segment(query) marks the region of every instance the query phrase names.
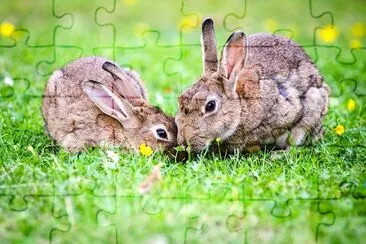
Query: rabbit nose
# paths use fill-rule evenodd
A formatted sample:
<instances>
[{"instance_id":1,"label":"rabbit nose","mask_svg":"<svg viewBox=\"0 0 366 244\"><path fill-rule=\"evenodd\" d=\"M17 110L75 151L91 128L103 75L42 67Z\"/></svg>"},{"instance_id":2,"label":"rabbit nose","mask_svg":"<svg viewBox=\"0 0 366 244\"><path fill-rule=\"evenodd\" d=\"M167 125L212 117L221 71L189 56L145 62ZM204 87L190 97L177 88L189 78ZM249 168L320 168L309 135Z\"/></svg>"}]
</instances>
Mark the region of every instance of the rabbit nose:
<instances>
[{"instance_id":1,"label":"rabbit nose","mask_svg":"<svg viewBox=\"0 0 366 244\"><path fill-rule=\"evenodd\" d=\"M189 137L187 136L188 132L187 134L186 130L183 130L182 132L178 134L178 144L183 146L187 146L189 143Z\"/></svg>"},{"instance_id":2,"label":"rabbit nose","mask_svg":"<svg viewBox=\"0 0 366 244\"><path fill-rule=\"evenodd\" d=\"M181 134L183 133L179 133L177 139L178 145L182 145L185 144L185 139L183 135Z\"/></svg>"}]
</instances>

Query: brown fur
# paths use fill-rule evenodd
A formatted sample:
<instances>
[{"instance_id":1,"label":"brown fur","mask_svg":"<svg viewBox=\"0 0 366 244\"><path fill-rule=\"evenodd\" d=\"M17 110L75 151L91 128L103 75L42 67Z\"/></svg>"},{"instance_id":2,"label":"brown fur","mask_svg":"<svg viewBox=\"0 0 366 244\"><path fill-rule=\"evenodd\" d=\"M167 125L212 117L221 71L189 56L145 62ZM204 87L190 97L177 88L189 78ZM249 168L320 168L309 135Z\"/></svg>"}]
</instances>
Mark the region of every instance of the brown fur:
<instances>
[{"instance_id":1,"label":"brown fur","mask_svg":"<svg viewBox=\"0 0 366 244\"><path fill-rule=\"evenodd\" d=\"M44 94L42 110L47 129L51 137L59 144L69 151L77 152L88 146L96 146L102 144L121 146L133 149L138 150L140 144L145 143L154 149L161 148L168 148L176 145L176 136L177 130L174 122L174 118L167 116L159 109L150 105L145 99L146 93L137 74L131 71L123 70L117 67L117 73L128 79L127 83L115 83L120 81L112 73L108 72L101 67L107 60L97 57L88 57L79 59L54 72L48 82ZM82 89L82 82L88 80L98 81L118 96L125 98L133 107L133 113L130 120L132 124L125 128L118 120L107 115L101 111ZM168 140L158 140L150 130L151 127L158 124L165 126L168 134ZM123 89L131 93L137 93L130 95L125 93L121 95Z\"/></svg>"},{"instance_id":2,"label":"brown fur","mask_svg":"<svg viewBox=\"0 0 366 244\"><path fill-rule=\"evenodd\" d=\"M314 138L321 137L322 120L327 111L329 90L317 68L301 47L291 40L287 38L264 33L255 34L247 37L241 32L235 32L230 37L224 48L221 61L216 72L205 73L197 82L181 94L179 101L179 109L176 119L178 130L178 144L190 144L192 151L199 151L212 144L217 137L222 138L221 146L229 151L246 149L260 146L267 143L275 143L278 148L286 148L291 145L299 145L305 143L305 137L310 135ZM220 107L213 113L205 113L204 109L210 97L216 99ZM210 39L206 37L201 40Z\"/></svg>"}]
</instances>

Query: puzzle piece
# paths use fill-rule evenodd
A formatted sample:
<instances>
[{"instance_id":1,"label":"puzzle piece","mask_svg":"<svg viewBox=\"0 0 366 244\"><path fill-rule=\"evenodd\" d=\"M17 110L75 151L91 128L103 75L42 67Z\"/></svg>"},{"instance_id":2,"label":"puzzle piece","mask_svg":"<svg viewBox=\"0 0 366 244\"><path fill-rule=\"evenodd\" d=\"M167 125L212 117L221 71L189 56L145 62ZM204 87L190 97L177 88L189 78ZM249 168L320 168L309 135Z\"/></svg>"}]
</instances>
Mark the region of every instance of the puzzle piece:
<instances>
[{"instance_id":1,"label":"puzzle piece","mask_svg":"<svg viewBox=\"0 0 366 244\"><path fill-rule=\"evenodd\" d=\"M181 9L184 20L181 26L182 46L187 44L190 46L195 44L199 44L199 40L196 36L200 36L201 30L201 24L204 18L211 17L215 19L215 25L217 38L217 42L219 46L223 45L227 38L231 33L231 31L226 29L226 22L225 22L227 15L240 16L245 10L246 4L246 0L230 0L225 2L216 0L214 1L201 1L183 0Z\"/></svg>"},{"instance_id":2,"label":"puzzle piece","mask_svg":"<svg viewBox=\"0 0 366 244\"><path fill-rule=\"evenodd\" d=\"M318 16L314 16L312 8L313 6L312 2L304 1L300 3L298 2L292 6L293 12L280 20L272 17L282 6L282 2L266 1L238 1L221 2L222 6L217 8L216 4L214 9L208 8L209 3L203 2L183 1L182 13L186 16L215 16L215 28L218 48L221 50L231 32L238 29L244 30L248 34L264 31L287 36L293 39L301 45L305 47L307 52L312 53L316 53L314 37L315 30L319 27L331 23L332 17L329 13L325 13ZM181 51L177 56L166 59L166 68L168 75L177 76L183 89L193 83L201 73L197 68L199 67L194 65L196 75L192 76L192 72L184 72L185 67L189 67L192 62L201 62L201 48L199 42L201 34L201 25L194 24L194 30L186 31L182 31ZM300 28L297 24L308 23L307 28ZM254 23L263 22L262 29L258 29L258 24L252 25ZM309 10L307 15L297 13L303 11L304 9ZM222 9L230 9L230 10L222 12ZM228 29L224 32L224 28Z\"/></svg>"},{"instance_id":3,"label":"puzzle piece","mask_svg":"<svg viewBox=\"0 0 366 244\"><path fill-rule=\"evenodd\" d=\"M6 21L14 25L15 31L14 33L10 33L10 37L3 36L0 39L0 46L3 43L10 43L10 38L15 42L24 35L27 34L28 38L28 44L33 47L52 46L54 45L54 37L59 29L64 29L71 28L74 22L74 18L69 12L61 13L59 12L56 5L59 0L42 1L44 0L36 0L29 4L25 4L21 1L3 4L0 10L0 15L5 19L1 19L1 21ZM47 25L44 24L44 20L47 20ZM42 5L42 8L38 7Z\"/></svg>"},{"instance_id":4,"label":"puzzle piece","mask_svg":"<svg viewBox=\"0 0 366 244\"><path fill-rule=\"evenodd\" d=\"M183 93L181 92L190 85L189 81L194 82L200 74L202 69L200 66L195 66L195 70L190 70L190 72L185 72L187 64L201 60L201 45L182 45L179 49L179 53L175 56L170 56L164 60L164 70L169 78L169 80L175 80L178 85L174 90L178 89L177 94Z\"/></svg>"},{"instance_id":5,"label":"puzzle piece","mask_svg":"<svg viewBox=\"0 0 366 244\"><path fill-rule=\"evenodd\" d=\"M366 94L366 77L363 72L359 72L363 67L366 56L366 49L361 49L353 50L352 54L358 57L349 63L341 63L337 60L340 53L340 48L336 47L316 47L316 54L313 58L321 70L333 70L329 73L323 72L325 80L329 83L331 90L331 97L339 97L344 96L349 94L354 95L360 97L364 97ZM343 93L346 91L346 94Z\"/></svg>"},{"instance_id":6,"label":"puzzle piece","mask_svg":"<svg viewBox=\"0 0 366 244\"><path fill-rule=\"evenodd\" d=\"M111 242L118 243L128 241L128 239L135 235L143 234L143 232L138 230L144 229L148 223L152 224L157 215L151 214L147 215L143 215L141 203L139 199L133 198L112 197L110 198L104 198L103 200L102 209L98 210L96 216L96 221L101 228L99 230L114 233L114 235L110 235L109 240ZM120 216L124 216L126 222L122 223L118 221ZM145 239L147 237L140 236L141 239Z\"/></svg>"},{"instance_id":7,"label":"puzzle piece","mask_svg":"<svg viewBox=\"0 0 366 244\"><path fill-rule=\"evenodd\" d=\"M7 170L7 174L3 175L1 180L0 195L4 202L8 202L9 209L13 211L26 211L28 208L30 199L45 197L43 198L58 196L60 197L75 196L83 194L83 192L80 179L75 176L75 171L73 171L71 167L61 167L57 169L58 178L50 178L49 175L55 175L51 170L44 169L41 167L36 167L25 164L14 165L10 163L8 165L4 164L2 169ZM28 150L30 155L29 162L38 162L39 159L32 147L28 148Z\"/></svg>"},{"instance_id":8,"label":"puzzle piece","mask_svg":"<svg viewBox=\"0 0 366 244\"><path fill-rule=\"evenodd\" d=\"M167 45L166 46L158 44L160 36L157 32L144 32L143 37L145 42L143 46L135 47L117 47L116 51L117 59L117 63L121 64L122 67L130 67L140 73L142 79L147 87L147 90L151 90L153 86L155 88L160 92L155 93L155 97L150 95L149 100L154 104L162 106L167 102L164 100L168 100L170 104L174 104L176 99L175 95L179 90L179 81L174 77L165 74L165 66L164 62L167 58L179 53L179 47ZM150 58L155 52L160 53L153 59ZM168 108L166 109L170 112L173 108ZM148 75L145 71L149 70ZM149 55L145 54L149 53Z\"/></svg>"},{"instance_id":9,"label":"puzzle piece","mask_svg":"<svg viewBox=\"0 0 366 244\"><path fill-rule=\"evenodd\" d=\"M334 213L331 211L320 211L317 207L319 203L317 201L301 200L296 200L292 201L288 201L286 207L288 212L286 216L277 216L273 215L274 211L273 207L277 205L270 201L245 201L245 215L244 220L247 224L246 228L247 236L246 238L249 243L256 242L262 242L266 243L275 241L276 242L281 242L288 241L293 242L297 241L304 242L316 242L319 235L319 232L324 230L326 226L330 226L334 224ZM295 233L299 233L303 233L300 238L304 237L307 239L299 239L299 236ZM292 224L295 219L297 223L296 227ZM272 215L267 214L268 211L272 211ZM300 229L295 229L293 228L302 228Z\"/></svg>"},{"instance_id":10,"label":"puzzle piece","mask_svg":"<svg viewBox=\"0 0 366 244\"><path fill-rule=\"evenodd\" d=\"M58 217L54 217L61 223L57 224L54 228L50 230L49 235L49 239L50 243L56 243L68 241L72 242L84 242L89 240L100 241L106 241L109 235L102 235L106 233L100 233L97 231L89 231L92 230L97 230L98 227L96 223L95 214L97 207L94 203L96 199L92 197L84 194L80 196L68 196L64 198L60 197L56 199L65 201L63 207L65 211L58 213ZM93 208L88 211L80 211L86 204L90 204Z\"/></svg>"},{"instance_id":11,"label":"puzzle piece","mask_svg":"<svg viewBox=\"0 0 366 244\"><path fill-rule=\"evenodd\" d=\"M163 0L156 4L155 2L143 1L134 1L124 0L122 1L115 1L111 3L112 7L101 9L96 16L96 21L104 24L107 23L115 27L116 33L115 43L117 47L139 47L145 45L144 34L146 32L154 32L159 34L158 40L156 40L157 46L178 46L180 35L179 28L182 20L181 17L180 1L173 2L168 0ZM166 14L170 20L168 21L158 18L156 18L157 15ZM112 44L106 47L113 47ZM142 9L145 11L137 11ZM170 12L166 12L168 8Z\"/></svg>"},{"instance_id":12,"label":"puzzle piece","mask_svg":"<svg viewBox=\"0 0 366 244\"><path fill-rule=\"evenodd\" d=\"M21 58L19 58L17 65L14 65L14 60L10 59L6 59L1 65L1 71L3 75L3 80L8 79L10 84L5 84L5 82L1 82L1 89L14 90L11 92L7 92L1 97L9 97L14 95L16 88L18 95L32 94L32 96L41 97L42 93L39 91L43 89L43 82L34 82L37 80L42 79L41 75L41 70L38 70L37 63L42 61L42 60L50 57L52 52L52 47L48 45L34 45L30 44L30 31L20 29L14 31L13 35L19 35L16 44L14 46L6 47L0 47L0 52L7 52L16 54L21 53ZM22 74L18 77L11 74Z\"/></svg>"},{"instance_id":13,"label":"puzzle piece","mask_svg":"<svg viewBox=\"0 0 366 244\"><path fill-rule=\"evenodd\" d=\"M137 236L138 239L148 241L153 236L160 236L165 239L170 240L189 242L200 240L200 235L203 233L208 240L214 240L215 236L221 240L228 238L227 240L239 240L244 236L238 231L229 232L226 227L226 218L220 218L220 213L227 211L240 214L240 203L226 203L211 205L209 208L204 202L187 199L160 199L160 203L164 211L158 211L154 213L145 214L141 211L145 201L151 201L147 199L115 197L117 198L104 198L103 209L97 212L97 223L101 226L100 231L104 232L107 228L110 233L116 233L116 235L111 235L109 240L116 243L131 241L132 236ZM167 219L170 223L172 229L183 230L178 233L170 233L163 230L166 228L158 219ZM153 229L148 236L143 230L145 228ZM200 215L187 218L190 214L200 213ZM123 223L118 221L122 215L125 220ZM197 221L192 221L195 217ZM173 237L178 235L180 238Z\"/></svg>"},{"instance_id":14,"label":"puzzle piece","mask_svg":"<svg viewBox=\"0 0 366 244\"><path fill-rule=\"evenodd\" d=\"M59 32L64 29L70 29L74 23L74 17L69 13L65 13L59 14L56 10L55 1L47 1L48 7L40 11L35 9L39 5L36 3L26 6L27 9L22 11L27 11L32 14L26 16L19 14L22 18L16 19L13 21L20 27L15 30L10 37L13 41L19 43L21 38L26 38L25 46L33 49L34 50L41 50L46 48L50 48L54 51L46 51L47 55L52 54L53 58L37 62L36 67L38 74L48 76L52 71L45 72L43 67L44 63L51 64L56 63L56 55L60 49L67 49L67 53L65 56L70 56L70 53L75 53L75 49L80 51L78 46L58 46L55 39ZM47 19L52 22L55 24L46 26L54 26L53 29L47 30L43 29L41 24L34 23L35 18L36 20ZM5 12L12 11L5 8ZM30 57L39 56L37 55L31 55ZM60 66L60 62L55 65ZM47 35L48 33L52 33L52 35ZM28 56L26 52L24 56ZM29 26L32 22L34 24Z\"/></svg>"},{"instance_id":15,"label":"puzzle piece","mask_svg":"<svg viewBox=\"0 0 366 244\"><path fill-rule=\"evenodd\" d=\"M13 166L8 169L9 173L3 176L2 182L1 191L0 195L5 198L8 203L9 208L14 211L25 211L28 207L28 199L39 196L50 194L52 191L52 186L49 182L45 181L44 173L40 170L36 170L26 165L24 166ZM16 177L14 176L20 172L22 172L22 178Z\"/></svg>"},{"instance_id":16,"label":"puzzle piece","mask_svg":"<svg viewBox=\"0 0 366 244\"><path fill-rule=\"evenodd\" d=\"M87 5L78 5L81 4L76 2L73 4L62 4L59 2L55 2L55 8L61 13L73 16L73 24L67 28L57 29L57 33L54 33L54 52L52 60L45 60L39 64L44 70L48 70L43 74L49 76L54 70L59 68L65 64L82 56L88 56L93 55L93 48L89 48L97 44L103 46L109 46L113 41L115 33L114 33L113 28L106 28L95 20L98 12L102 7L99 2L95 1L90 3ZM86 39L85 30L89 33ZM90 25L93 21L96 25ZM70 39L70 34L74 38ZM80 46L81 42L83 46Z\"/></svg>"},{"instance_id":17,"label":"puzzle piece","mask_svg":"<svg viewBox=\"0 0 366 244\"><path fill-rule=\"evenodd\" d=\"M7 38L6 36L0 39L0 41L4 40L9 44L5 45L0 45L0 51L15 53L21 52L21 57L16 67L11 63L7 63L11 60L5 60L3 73L5 74L8 79L32 81L42 79L38 76L47 76L52 72L50 71L46 72L42 66L45 63L55 63L57 50L61 48L66 48L68 51L67 57L79 47L60 47L56 50L55 38L58 30L72 27L73 20L72 15L66 13L58 16L54 8L54 1L48 1L47 4L50 4L47 9L38 12L33 9L38 5L36 4L27 6L29 12L33 13L26 16L20 15L13 20L17 23L17 27ZM55 20L55 26L53 30L44 30L41 25L27 26L33 21L29 21L29 19L36 19L34 14L40 15L44 18ZM28 86L32 90L43 90L43 84L40 82L32 82L32 87ZM20 66L22 69L23 77L15 77L10 74L19 73ZM53 33L50 37L44 34L48 32ZM7 93L6 97L10 97L14 93ZM10 11L9 9L5 8L4 13ZM57 23L61 20L63 24ZM51 59L54 61L44 61ZM36 94L36 96L41 96L41 94ZM32 63L32 67L28 65ZM56 65L60 65L58 62ZM29 69L24 69L25 67Z\"/></svg>"},{"instance_id":18,"label":"puzzle piece","mask_svg":"<svg viewBox=\"0 0 366 244\"><path fill-rule=\"evenodd\" d=\"M287 8L292 10L283 15L282 14L279 20L277 12L283 12L283 3L280 1L256 1L246 0L244 6L244 12L239 16L232 14L228 14L224 20L224 25L231 31L237 29L241 29L249 33L264 32L272 32L290 37L303 46L314 45L313 38L313 33L316 28L330 23L330 16L325 13L321 13L315 17L312 12L315 7L313 1L303 1L288 3ZM251 23L258 23L259 21L262 25L254 25ZM306 27L302 27L302 23L306 23Z\"/></svg>"},{"instance_id":19,"label":"puzzle piece","mask_svg":"<svg viewBox=\"0 0 366 244\"><path fill-rule=\"evenodd\" d=\"M54 234L60 231L67 231L70 225L69 221L70 219L65 208L65 203L68 201L62 202L59 197L57 200L55 196L37 196L35 195L27 197L27 209L15 210L9 206L4 205L2 201L0 201L0 209L2 213L0 220L2 223L2 230L8 230L4 232L2 231L2 242L20 241L24 241L24 237L31 235L27 240L40 241L46 241L50 240L52 243ZM17 232L17 236L10 235L13 228L16 228Z\"/></svg>"},{"instance_id":20,"label":"puzzle piece","mask_svg":"<svg viewBox=\"0 0 366 244\"><path fill-rule=\"evenodd\" d=\"M142 80L146 81L147 89L157 88L162 92L157 94L149 99L153 103L160 105L166 104L165 100L172 100L176 98L176 90L180 91L179 86L180 80L173 76L165 75L165 65L164 60L169 57L175 54L179 54L179 41L170 41L175 36L169 31L169 41L165 37L166 33L161 30L158 31L154 29L157 19L148 20L149 16L140 16L139 23L129 23L126 15L134 13L135 12L123 12L125 8L132 10L142 7L159 12L159 8L167 4L171 4L170 1L162 2L158 5L143 1L130 4L126 2L120 1L115 3L110 9L101 9L96 16L96 21L106 23L115 28L115 40L113 45L94 48L94 54L109 57L113 56L113 59L123 67L129 67L134 69L141 74ZM180 35L175 23L170 21L167 28L173 29L177 29L177 40ZM172 111L174 108L168 108L167 111ZM158 51L159 55L152 55ZM153 60L148 57L155 57ZM148 69L150 72L143 72ZM178 14L173 17L178 18ZM119 21L122 19L127 21ZM180 21L177 18L177 23Z\"/></svg>"},{"instance_id":21,"label":"puzzle piece","mask_svg":"<svg viewBox=\"0 0 366 244\"><path fill-rule=\"evenodd\" d=\"M188 227L186 229L184 237L184 243L200 242L203 240L213 242L236 242L243 243L245 239L245 235L244 230L247 224L243 210L243 205L239 202L227 202L219 204L213 204L208 206L201 201L200 206L195 207L199 215L190 217L188 218L187 223Z\"/></svg>"},{"instance_id":22,"label":"puzzle piece","mask_svg":"<svg viewBox=\"0 0 366 244\"><path fill-rule=\"evenodd\" d=\"M362 14L366 9L364 2L352 2L352 4L344 4L345 2L340 0L340 1L330 3L316 0L312 0L313 4L317 8L313 10L318 13L323 10L332 15L331 23L316 30L316 34L315 36L317 45L327 47L336 47L338 50L336 61L344 64L351 64L357 61L354 52L360 50L365 50L366 46L365 39L366 35L365 16Z\"/></svg>"}]
</instances>

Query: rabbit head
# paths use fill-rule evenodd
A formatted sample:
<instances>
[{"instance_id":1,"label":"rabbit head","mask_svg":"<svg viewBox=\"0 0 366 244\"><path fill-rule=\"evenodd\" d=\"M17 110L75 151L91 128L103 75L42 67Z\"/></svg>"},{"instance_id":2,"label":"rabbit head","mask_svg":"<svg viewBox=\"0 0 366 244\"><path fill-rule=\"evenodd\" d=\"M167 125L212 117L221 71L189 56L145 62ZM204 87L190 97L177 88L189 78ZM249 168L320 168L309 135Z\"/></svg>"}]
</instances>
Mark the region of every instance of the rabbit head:
<instances>
[{"instance_id":1,"label":"rabbit head","mask_svg":"<svg viewBox=\"0 0 366 244\"><path fill-rule=\"evenodd\" d=\"M241 118L241 110L242 106L236 90L236 85L238 76L245 64L247 51L246 38L244 32L234 32L227 41L223 49L220 62L218 60L214 28L212 19L205 19L202 25L202 36L201 40L203 59L203 74L195 84L183 92L179 98L179 110L176 117L176 122L178 129L178 144L189 145L192 152L197 152L208 146L217 138L224 140L232 135L239 125Z\"/></svg>"},{"instance_id":2,"label":"rabbit head","mask_svg":"<svg viewBox=\"0 0 366 244\"><path fill-rule=\"evenodd\" d=\"M144 143L154 149L167 149L176 146L176 139L177 129L173 117L165 115L163 111L156 107L149 104L146 99L146 94L136 74L130 72L126 72L111 62L105 62L102 67L103 69L111 74L114 80L112 84L112 89L97 81L89 80L82 81L82 86L83 90L97 107L105 114L117 120L123 127L123 133L129 142L128 144L138 151L139 146Z\"/></svg>"}]
</instances>

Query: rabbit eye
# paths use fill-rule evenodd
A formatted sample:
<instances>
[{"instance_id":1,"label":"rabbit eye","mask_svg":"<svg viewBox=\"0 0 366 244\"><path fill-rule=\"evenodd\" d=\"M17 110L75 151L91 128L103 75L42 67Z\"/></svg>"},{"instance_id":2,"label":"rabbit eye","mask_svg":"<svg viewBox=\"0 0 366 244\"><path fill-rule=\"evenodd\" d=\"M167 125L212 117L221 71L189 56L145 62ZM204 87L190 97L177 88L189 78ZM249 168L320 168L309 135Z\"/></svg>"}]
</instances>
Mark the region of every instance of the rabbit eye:
<instances>
[{"instance_id":1,"label":"rabbit eye","mask_svg":"<svg viewBox=\"0 0 366 244\"><path fill-rule=\"evenodd\" d=\"M156 129L156 132L159 137L165 139L167 139L167 132L163 129Z\"/></svg>"},{"instance_id":2,"label":"rabbit eye","mask_svg":"<svg viewBox=\"0 0 366 244\"><path fill-rule=\"evenodd\" d=\"M208 102L207 103L205 107L205 111L206 113L211 112L213 112L215 110L216 106L216 101L214 100L212 100Z\"/></svg>"}]
</instances>

